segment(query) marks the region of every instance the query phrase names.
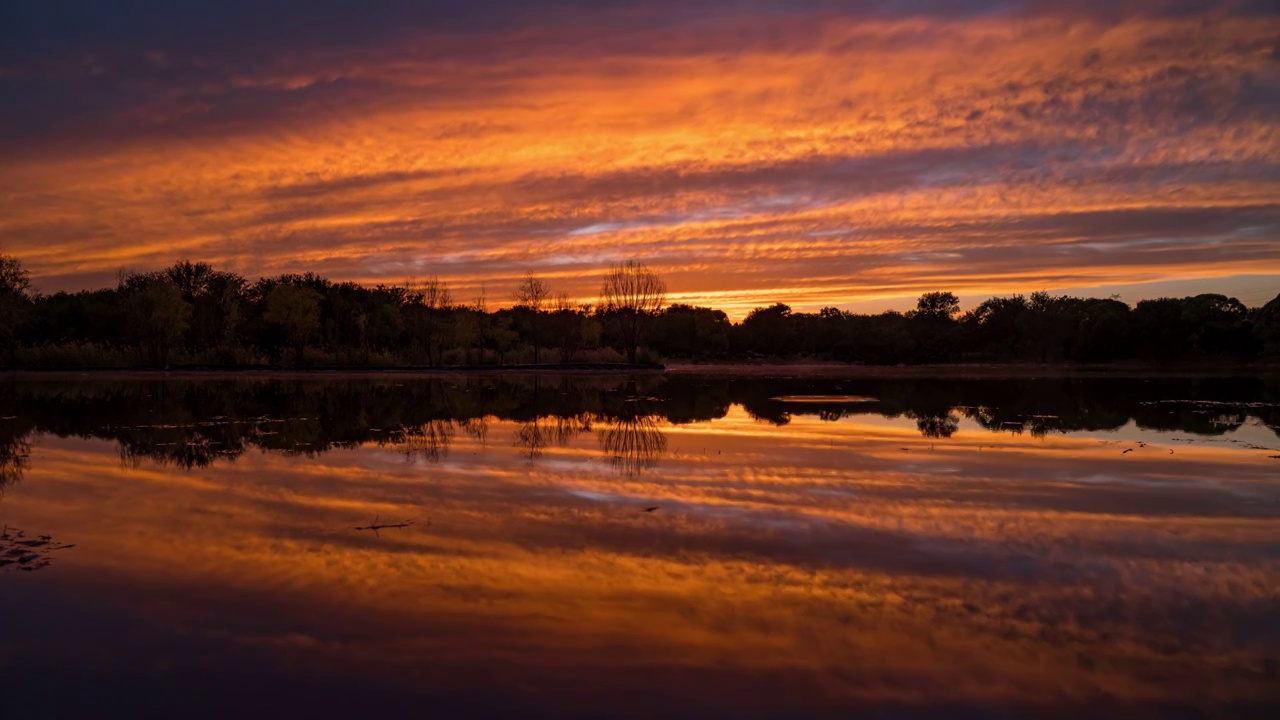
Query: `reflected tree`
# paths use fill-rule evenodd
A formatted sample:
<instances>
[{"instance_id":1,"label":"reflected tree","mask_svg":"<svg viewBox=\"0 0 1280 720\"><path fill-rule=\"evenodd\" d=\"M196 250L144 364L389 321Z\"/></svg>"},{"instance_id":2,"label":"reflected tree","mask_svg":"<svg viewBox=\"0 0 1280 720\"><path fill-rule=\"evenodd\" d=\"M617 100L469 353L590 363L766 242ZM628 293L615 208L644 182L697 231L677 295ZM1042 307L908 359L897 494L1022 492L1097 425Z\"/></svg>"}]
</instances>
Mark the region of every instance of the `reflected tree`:
<instances>
[{"instance_id":1,"label":"reflected tree","mask_svg":"<svg viewBox=\"0 0 1280 720\"><path fill-rule=\"evenodd\" d=\"M6 436L0 439L0 495L7 488L17 483L29 467L29 458L31 451L31 445L25 436Z\"/></svg>"},{"instance_id":2,"label":"reflected tree","mask_svg":"<svg viewBox=\"0 0 1280 720\"><path fill-rule=\"evenodd\" d=\"M556 445L563 447L580 435L590 432L592 428L590 415L585 414L566 417L558 416L554 417L553 438Z\"/></svg>"},{"instance_id":3,"label":"reflected tree","mask_svg":"<svg viewBox=\"0 0 1280 720\"><path fill-rule=\"evenodd\" d=\"M624 474L637 475L647 469L654 467L667 448L667 441L654 416L639 415L632 417L615 419L606 423L598 435L600 445L615 467L619 468Z\"/></svg>"},{"instance_id":4,"label":"reflected tree","mask_svg":"<svg viewBox=\"0 0 1280 720\"><path fill-rule=\"evenodd\" d=\"M924 437L942 439L951 437L959 428L959 416L950 411L945 413L924 415L914 415L917 428Z\"/></svg>"},{"instance_id":5,"label":"reflected tree","mask_svg":"<svg viewBox=\"0 0 1280 720\"><path fill-rule=\"evenodd\" d=\"M523 449L526 456L531 462L541 458L547 448L553 446L564 447L576 437L591 430L591 417L586 413L573 416L547 416L537 417L521 424L516 433L516 446Z\"/></svg>"},{"instance_id":6,"label":"reflected tree","mask_svg":"<svg viewBox=\"0 0 1280 720\"><path fill-rule=\"evenodd\" d=\"M520 424L517 430L515 440L516 447L522 449L524 454L530 462L541 458L546 448L550 446L552 438L552 430L543 423L536 417L531 420Z\"/></svg>"},{"instance_id":7,"label":"reflected tree","mask_svg":"<svg viewBox=\"0 0 1280 720\"><path fill-rule=\"evenodd\" d=\"M964 416L986 430L1039 434L1080 430L1111 430L1132 422L1142 428L1183 431L1204 436L1223 435L1257 418L1274 430L1280 428L1280 383L1259 378L1154 379L1139 384L1122 378L936 381L927 379L858 380L754 379L730 381L659 377L634 382L616 377L588 376L554 383L516 376L489 376L458 380L333 379L319 380L243 379L210 381L25 381L0 384L0 469L7 484L25 472L32 433L113 440L127 466L146 460L194 469L234 459L251 448L311 456L332 448L381 442L430 459L443 458L459 429L485 443L491 421L517 422L514 442L530 460L587 432L595 432L610 456L641 470L662 449L661 422L686 423L721 418L735 404L755 417L780 424L791 417L909 417L925 437L946 438ZM779 402L779 396L864 396L875 401L806 403Z\"/></svg>"},{"instance_id":8,"label":"reflected tree","mask_svg":"<svg viewBox=\"0 0 1280 720\"><path fill-rule=\"evenodd\" d=\"M457 423L463 432L474 439L483 447L487 447L487 442L489 430L489 423L487 415L482 417L469 418L461 420Z\"/></svg>"},{"instance_id":9,"label":"reflected tree","mask_svg":"<svg viewBox=\"0 0 1280 720\"><path fill-rule=\"evenodd\" d=\"M447 456L456 432L455 423L446 419L435 419L419 425L403 428L396 441L397 447L411 459L421 458L434 463Z\"/></svg>"}]
</instances>

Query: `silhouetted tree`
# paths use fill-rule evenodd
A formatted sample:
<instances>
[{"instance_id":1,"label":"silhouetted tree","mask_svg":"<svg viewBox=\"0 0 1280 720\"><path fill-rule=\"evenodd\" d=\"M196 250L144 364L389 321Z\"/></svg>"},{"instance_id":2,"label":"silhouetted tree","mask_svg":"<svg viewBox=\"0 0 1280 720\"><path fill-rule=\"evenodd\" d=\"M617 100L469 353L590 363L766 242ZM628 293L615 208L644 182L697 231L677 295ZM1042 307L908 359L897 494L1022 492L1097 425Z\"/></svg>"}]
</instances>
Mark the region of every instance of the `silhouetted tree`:
<instances>
[{"instance_id":1,"label":"silhouetted tree","mask_svg":"<svg viewBox=\"0 0 1280 720\"><path fill-rule=\"evenodd\" d=\"M452 295L447 284L437 278L432 278L419 285L408 284L405 296L405 312L408 320L407 324L414 345L424 349L428 365L435 366L442 363L444 350L451 330L449 319L453 313Z\"/></svg>"},{"instance_id":2,"label":"silhouetted tree","mask_svg":"<svg viewBox=\"0 0 1280 720\"><path fill-rule=\"evenodd\" d=\"M626 357L631 364L635 364L645 323L653 314L660 311L665 302L666 284L647 266L634 260L630 260L615 266L605 277L601 290L602 310L606 315L615 319L620 328L620 337Z\"/></svg>"},{"instance_id":3,"label":"silhouetted tree","mask_svg":"<svg viewBox=\"0 0 1280 720\"><path fill-rule=\"evenodd\" d=\"M538 364L544 345L556 348L561 362L572 362L605 342L636 363L643 341L662 356L680 358L804 356L873 364L967 361L1106 362L1126 360L1216 362L1280 356L1280 300L1252 310L1237 299L1219 294L1145 300L1132 307L1116 298L1079 298L1039 292L988 299L958 317L959 298L948 292L924 293L909 313L858 314L827 306L816 312L799 312L782 303L754 309L736 325L721 311L678 304L663 309L666 288L654 272L634 261L614 267L605 278L598 307L573 304L563 292L553 300L546 283L530 274L515 292L515 307L490 311L482 298L464 308L453 304L447 285L436 279L396 286L335 282L311 273L262 278L252 283L202 262L181 261L161 271L123 274L114 288L42 295L32 292L29 276L17 259L0 254L0 361L9 366L83 367L180 362L216 365L265 362L291 347L299 365L309 347L323 363L356 366L443 363L456 356L468 363L505 362L529 345Z\"/></svg>"},{"instance_id":4,"label":"silhouetted tree","mask_svg":"<svg viewBox=\"0 0 1280 720\"><path fill-rule=\"evenodd\" d=\"M497 356L499 365L504 364L505 358L508 353L515 349L519 340L519 335L511 328L511 318L509 314L498 314L490 318L488 335L490 346Z\"/></svg>"},{"instance_id":5,"label":"silhouetted tree","mask_svg":"<svg viewBox=\"0 0 1280 720\"><path fill-rule=\"evenodd\" d=\"M995 297L988 299L966 314L962 321L968 331L971 348L984 355L1005 359L1024 357L1027 349L1031 310L1024 296L1015 295L1010 297Z\"/></svg>"},{"instance_id":6,"label":"silhouetted tree","mask_svg":"<svg viewBox=\"0 0 1280 720\"><path fill-rule=\"evenodd\" d=\"M919 297L916 308L908 317L912 324L915 343L914 360L921 362L946 362L954 359L959 345L959 325L953 318L959 311L959 299L952 292L930 292Z\"/></svg>"},{"instance_id":7,"label":"silhouetted tree","mask_svg":"<svg viewBox=\"0 0 1280 720\"><path fill-rule=\"evenodd\" d=\"M478 351L479 361L483 362L484 350L489 347L492 333L492 319L489 314L485 289L482 285L478 294L470 305L460 310L455 320L457 327L455 339L458 344L466 353L468 363L474 364L478 361L473 356L473 351Z\"/></svg>"},{"instance_id":8,"label":"silhouetted tree","mask_svg":"<svg viewBox=\"0 0 1280 720\"><path fill-rule=\"evenodd\" d=\"M244 293L246 286L245 279L233 273L217 271L207 263L182 261L162 272L179 291L184 301L193 307L186 345L193 350L214 349L225 358L237 347L240 327L245 318Z\"/></svg>"},{"instance_id":9,"label":"silhouetted tree","mask_svg":"<svg viewBox=\"0 0 1280 720\"><path fill-rule=\"evenodd\" d=\"M1128 355L1131 344L1132 320L1128 306L1115 299L1090 299L1073 302L1069 313L1075 320L1074 341L1072 351L1073 359L1089 362L1107 362Z\"/></svg>"},{"instance_id":10,"label":"silhouetted tree","mask_svg":"<svg viewBox=\"0 0 1280 720\"><path fill-rule=\"evenodd\" d=\"M654 319L650 342L660 354L669 357L702 358L721 356L728 352L732 325L723 311L678 304L670 306Z\"/></svg>"},{"instance_id":11,"label":"silhouetted tree","mask_svg":"<svg viewBox=\"0 0 1280 720\"><path fill-rule=\"evenodd\" d=\"M0 254L0 347L4 347L5 362L12 364L18 345L17 341L19 330L29 315L32 303L30 275L17 258L4 254Z\"/></svg>"},{"instance_id":12,"label":"silhouetted tree","mask_svg":"<svg viewBox=\"0 0 1280 720\"><path fill-rule=\"evenodd\" d=\"M144 357L159 366L166 366L173 347L180 343L189 326L192 310L191 304L185 301L180 290L168 277L162 274L138 276L126 280L131 296L129 313L132 327Z\"/></svg>"},{"instance_id":13,"label":"silhouetted tree","mask_svg":"<svg viewBox=\"0 0 1280 720\"><path fill-rule=\"evenodd\" d=\"M959 311L959 298L951 292L931 292L922 295L918 300L915 312L917 316L922 316L951 319Z\"/></svg>"},{"instance_id":14,"label":"silhouetted tree","mask_svg":"<svg viewBox=\"0 0 1280 720\"><path fill-rule=\"evenodd\" d=\"M535 364L540 364L540 353L542 338L542 321L543 309L551 293L545 282L530 273L519 283L514 293L514 298L519 307L526 309L531 314L527 325L533 349Z\"/></svg>"},{"instance_id":15,"label":"silhouetted tree","mask_svg":"<svg viewBox=\"0 0 1280 720\"><path fill-rule=\"evenodd\" d=\"M769 307L753 309L742 322L737 333L739 341L735 349L763 355L791 355L798 350L797 335L798 325L793 321L792 310L787 304L777 303Z\"/></svg>"},{"instance_id":16,"label":"silhouetted tree","mask_svg":"<svg viewBox=\"0 0 1280 720\"><path fill-rule=\"evenodd\" d=\"M1255 313L1253 320L1254 335L1259 345L1266 354L1274 356L1280 356L1280 294L1267 303Z\"/></svg>"},{"instance_id":17,"label":"silhouetted tree","mask_svg":"<svg viewBox=\"0 0 1280 720\"><path fill-rule=\"evenodd\" d=\"M559 362L570 364L581 349L598 344L600 335L598 323L592 315L590 305L574 305L565 293L559 293L554 301L552 313L554 331L559 344Z\"/></svg>"},{"instance_id":18,"label":"silhouetted tree","mask_svg":"<svg viewBox=\"0 0 1280 720\"><path fill-rule=\"evenodd\" d=\"M295 350L295 366L303 366L305 347L320 325L320 305L321 295L312 289L291 284L282 284L275 287L267 296L264 318L267 322L280 328L284 333Z\"/></svg>"}]
</instances>

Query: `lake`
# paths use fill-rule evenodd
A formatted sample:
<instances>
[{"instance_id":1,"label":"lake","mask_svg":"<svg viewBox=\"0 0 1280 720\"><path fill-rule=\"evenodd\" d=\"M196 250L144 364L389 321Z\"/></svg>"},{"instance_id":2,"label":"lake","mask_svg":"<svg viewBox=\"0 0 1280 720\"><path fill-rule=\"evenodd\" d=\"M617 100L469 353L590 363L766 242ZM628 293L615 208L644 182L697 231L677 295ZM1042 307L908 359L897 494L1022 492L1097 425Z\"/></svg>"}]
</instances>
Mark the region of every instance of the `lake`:
<instances>
[{"instance_id":1,"label":"lake","mask_svg":"<svg viewBox=\"0 0 1280 720\"><path fill-rule=\"evenodd\" d=\"M14 380L0 380L0 628L0 703L6 717L555 716L594 717L1233 717L1265 714L1280 702L1280 385L1276 378L831 379L550 376Z\"/></svg>"}]
</instances>

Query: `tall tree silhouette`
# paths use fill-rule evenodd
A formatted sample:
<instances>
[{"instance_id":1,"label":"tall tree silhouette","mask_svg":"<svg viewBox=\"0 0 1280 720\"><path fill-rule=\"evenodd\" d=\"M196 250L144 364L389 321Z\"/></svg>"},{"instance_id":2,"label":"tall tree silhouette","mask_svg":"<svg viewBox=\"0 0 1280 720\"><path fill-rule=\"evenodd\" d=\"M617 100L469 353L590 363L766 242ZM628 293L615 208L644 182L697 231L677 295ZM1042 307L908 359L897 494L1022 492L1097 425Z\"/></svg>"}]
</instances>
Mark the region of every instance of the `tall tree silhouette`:
<instances>
[{"instance_id":1,"label":"tall tree silhouette","mask_svg":"<svg viewBox=\"0 0 1280 720\"><path fill-rule=\"evenodd\" d=\"M131 313L132 325L144 355L160 366L167 366L171 350L180 343L189 326L192 313L192 305L184 300L181 291L166 275L152 275L141 279L139 288L134 291L131 300Z\"/></svg>"},{"instance_id":2,"label":"tall tree silhouette","mask_svg":"<svg viewBox=\"0 0 1280 720\"><path fill-rule=\"evenodd\" d=\"M4 346L5 363L12 364L17 348L17 335L19 329L28 316L32 300L31 295L31 285L29 273L16 257L0 253L0 345Z\"/></svg>"},{"instance_id":3,"label":"tall tree silhouette","mask_svg":"<svg viewBox=\"0 0 1280 720\"><path fill-rule=\"evenodd\" d=\"M304 361L304 352L306 345L320 325L320 294L312 289L291 284L280 284L269 293L266 299L267 308L264 319L282 330L295 350L295 365L302 366Z\"/></svg>"},{"instance_id":4,"label":"tall tree silhouette","mask_svg":"<svg viewBox=\"0 0 1280 720\"><path fill-rule=\"evenodd\" d=\"M540 365L540 353L542 338L542 318L544 306L550 297L551 293L548 286L544 281L529 273L519 284L514 293L514 298L519 307L526 308L531 315L529 322L530 335L533 347L534 363Z\"/></svg>"},{"instance_id":5,"label":"tall tree silhouette","mask_svg":"<svg viewBox=\"0 0 1280 720\"><path fill-rule=\"evenodd\" d=\"M629 260L624 263L614 266L605 277L601 290L601 303L603 311L614 318L620 327L620 335L627 359L632 364L636 363L639 346L645 323L651 316L662 309L666 296L666 286L659 276L645 265L633 260Z\"/></svg>"}]
</instances>

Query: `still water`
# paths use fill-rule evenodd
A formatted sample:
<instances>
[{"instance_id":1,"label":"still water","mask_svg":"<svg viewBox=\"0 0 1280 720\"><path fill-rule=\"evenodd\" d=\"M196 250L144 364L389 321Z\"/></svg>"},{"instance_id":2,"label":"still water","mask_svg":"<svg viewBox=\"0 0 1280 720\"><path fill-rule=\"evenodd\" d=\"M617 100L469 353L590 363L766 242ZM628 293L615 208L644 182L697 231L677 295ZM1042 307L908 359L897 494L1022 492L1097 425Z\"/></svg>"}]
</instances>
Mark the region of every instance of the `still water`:
<instances>
[{"instance_id":1,"label":"still water","mask_svg":"<svg viewBox=\"0 0 1280 720\"><path fill-rule=\"evenodd\" d=\"M0 390L0 700L4 717L512 716L667 717L1236 717L1268 714L1280 701L1280 387L1274 379L822 380L538 377L5 381Z\"/></svg>"}]
</instances>

